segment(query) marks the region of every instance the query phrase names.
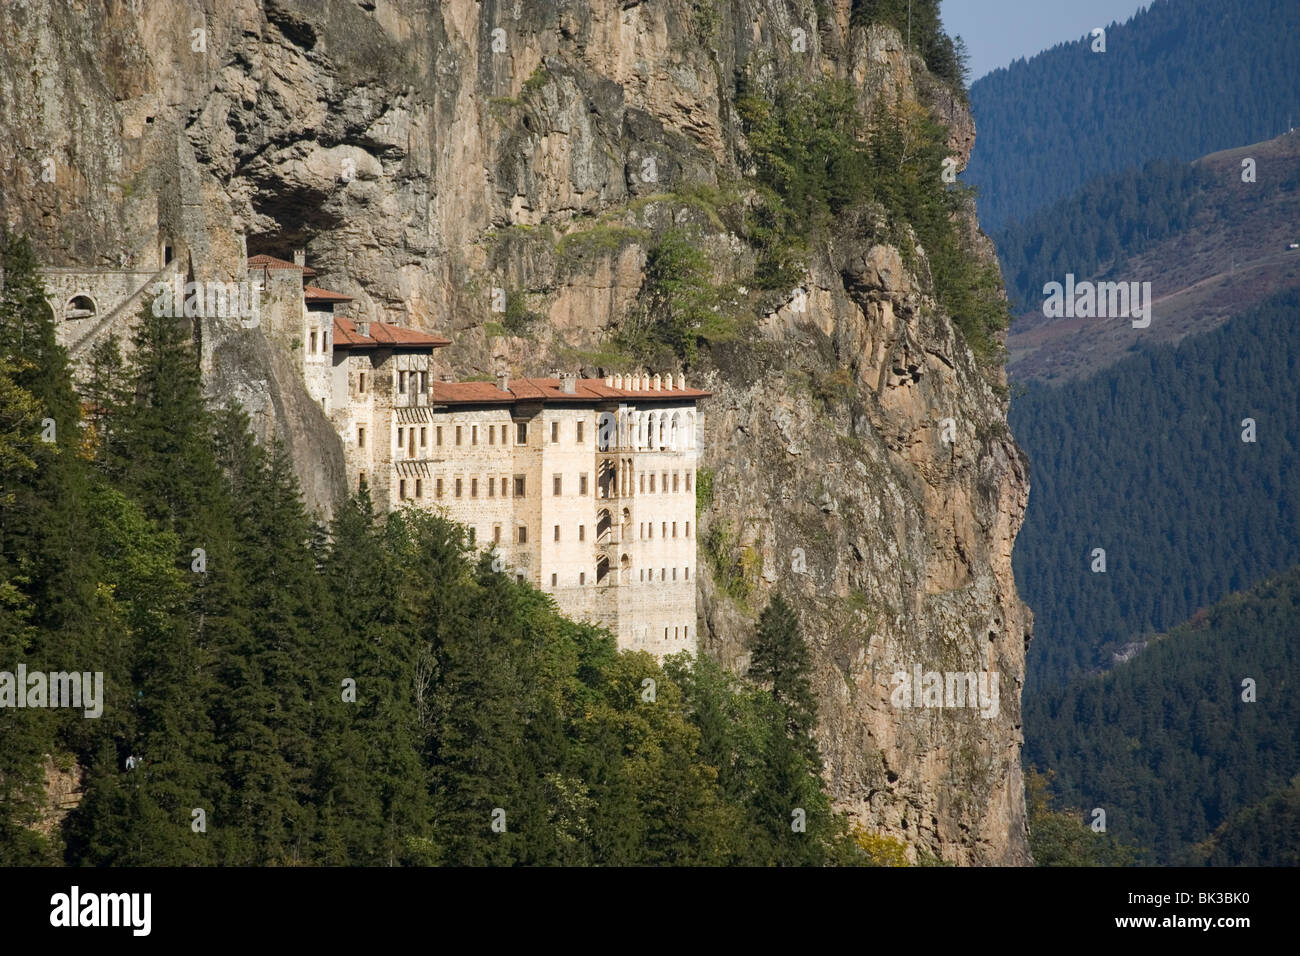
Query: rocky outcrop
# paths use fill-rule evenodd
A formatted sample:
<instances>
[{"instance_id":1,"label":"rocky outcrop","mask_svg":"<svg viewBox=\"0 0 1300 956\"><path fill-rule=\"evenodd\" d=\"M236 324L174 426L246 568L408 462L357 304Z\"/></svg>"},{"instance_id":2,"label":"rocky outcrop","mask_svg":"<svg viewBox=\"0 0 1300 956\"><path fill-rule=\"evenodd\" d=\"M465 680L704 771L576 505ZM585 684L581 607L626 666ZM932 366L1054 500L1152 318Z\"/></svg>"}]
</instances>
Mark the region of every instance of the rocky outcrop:
<instances>
[{"instance_id":1,"label":"rocky outcrop","mask_svg":"<svg viewBox=\"0 0 1300 956\"><path fill-rule=\"evenodd\" d=\"M742 180L745 151L734 103L736 75L850 79L865 113L880 97L925 103L947 126L952 151L964 162L975 132L963 102L926 73L893 29L849 27L851 0L382 0L110 1L74 11L56 0L18 0L0 6L0 170L0 219L33 235L50 263L131 266L169 230L181 234L198 270L233 277L244 240L249 254L305 247L322 285L354 295L363 315L437 331L455 343L437 356L449 375L485 374L501 363L520 375L580 364L597 373L606 333L635 305L651 235L674 222L700 225L720 279L743 280L752 258L706 190ZM1028 859L1019 759L1019 694L1031 621L1014 588L1009 557L1027 497L1026 465L1006 428L1001 376L980 367L926 290L925 250L899 250L870 225L841 231L814 259L803 299L778 302L745 292L736 306L758 316L753 337L718 349L689 377L715 392L706 408L705 461L714 493L701 518L700 583L704 650L743 668L755 613L777 588L794 599L815 656L827 773L835 798L865 825L959 864L1021 863ZM250 407L263 434L286 439L312 504L327 509L342 474L337 443L276 352L255 330L213 328L205 347L212 360L211 388ZM997 672L1001 691L996 716L969 709L901 709L890 702L893 672L912 669ZM494 291L521 296L536 320L504 328ZM724 587L716 567L742 569Z\"/></svg>"}]
</instances>

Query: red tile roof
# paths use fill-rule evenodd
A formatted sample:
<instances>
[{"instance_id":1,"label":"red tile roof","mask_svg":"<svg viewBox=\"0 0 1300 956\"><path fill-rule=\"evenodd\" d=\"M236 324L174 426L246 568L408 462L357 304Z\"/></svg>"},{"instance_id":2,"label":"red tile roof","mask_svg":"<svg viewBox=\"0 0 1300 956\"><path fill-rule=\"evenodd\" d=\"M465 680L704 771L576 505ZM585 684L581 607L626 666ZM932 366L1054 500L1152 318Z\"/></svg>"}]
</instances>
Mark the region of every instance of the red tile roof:
<instances>
[{"instance_id":1,"label":"red tile roof","mask_svg":"<svg viewBox=\"0 0 1300 956\"><path fill-rule=\"evenodd\" d=\"M334 347L346 349L351 348L388 348L421 347L430 349L450 345L450 340L437 336L378 321L370 321L369 326L369 334L365 336L358 334L353 320L335 317L334 322Z\"/></svg>"},{"instance_id":2,"label":"red tile roof","mask_svg":"<svg viewBox=\"0 0 1300 956\"><path fill-rule=\"evenodd\" d=\"M432 382L434 404L513 404L520 401L583 403L621 399L634 399L641 402L656 401L695 400L710 396L710 392L694 388L632 389L607 386L604 379L577 379L573 394L562 392L560 380L555 378L509 379L507 391L501 391L494 382Z\"/></svg>"},{"instance_id":3,"label":"red tile roof","mask_svg":"<svg viewBox=\"0 0 1300 956\"><path fill-rule=\"evenodd\" d=\"M344 294L331 291L320 288L313 285L306 284L303 290L305 301L340 302L348 302L353 301L353 298Z\"/></svg>"},{"instance_id":4,"label":"red tile roof","mask_svg":"<svg viewBox=\"0 0 1300 956\"><path fill-rule=\"evenodd\" d=\"M260 268L280 270L298 270L305 276L316 275L315 270L305 266L300 266L291 261L281 259L265 254L258 254L248 258L247 265L251 268Z\"/></svg>"}]
</instances>

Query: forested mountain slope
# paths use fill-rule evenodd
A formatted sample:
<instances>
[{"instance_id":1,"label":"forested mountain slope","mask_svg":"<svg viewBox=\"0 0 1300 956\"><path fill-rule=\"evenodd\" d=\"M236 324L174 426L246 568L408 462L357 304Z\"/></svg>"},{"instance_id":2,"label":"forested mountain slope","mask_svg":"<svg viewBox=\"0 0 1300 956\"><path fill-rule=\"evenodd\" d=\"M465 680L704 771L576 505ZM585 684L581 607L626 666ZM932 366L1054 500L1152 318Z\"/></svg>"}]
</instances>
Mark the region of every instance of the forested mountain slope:
<instances>
[{"instance_id":1,"label":"forested mountain slope","mask_svg":"<svg viewBox=\"0 0 1300 956\"><path fill-rule=\"evenodd\" d=\"M1039 636L1030 649L1029 688L1056 684L1078 673L1109 666L1117 649L1148 634L1172 627L1193 613L1300 560L1300 474L1295 423L1299 417L1300 291L1285 292L1209 334L1139 352L1086 381L1055 387L1033 384L1012 402L1010 421L1033 461L1033 487L1026 521L1013 558L1019 586L1035 609ZM1105 573L1092 571L1094 549L1105 550ZM1253 442L1242 441L1247 418L1253 419Z\"/></svg>"},{"instance_id":2,"label":"forested mountain slope","mask_svg":"<svg viewBox=\"0 0 1300 956\"><path fill-rule=\"evenodd\" d=\"M1300 118L1300 51L1293 39L1300 30L1300 6L1290 0L1157 0L1126 23L1107 28L1104 53L1095 53L1091 36L1059 45L1026 61L1019 60L972 83L970 101L980 134L964 179L978 188L980 220L990 232L1027 216L1100 175L1134 168L1152 159L1192 160L1207 153L1276 137Z\"/></svg>"},{"instance_id":3,"label":"forested mountain slope","mask_svg":"<svg viewBox=\"0 0 1300 956\"><path fill-rule=\"evenodd\" d=\"M1106 811L1107 831L1122 841L1153 850L1158 863L1189 863L1204 860L1208 848L1196 847L1224 822L1233 820L1207 855L1214 865L1280 862L1297 844L1269 842L1294 838L1294 794L1284 790L1300 768L1300 568L1294 566L1277 577L1232 596L1154 641L1139 655L1104 675L1076 679L1058 693L1026 697L1026 764L1055 770L1054 784L1068 805ZM1260 812L1287 814L1289 822L1260 821ZM1284 791L1240 818L1235 815L1276 791Z\"/></svg>"},{"instance_id":4,"label":"forested mountain slope","mask_svg":"<svg viewBox=\"0 0 1300 956\"><path fill-rule=\"evenodd\" d=\"M1300 285L1300 251L1289 248L1300 236L1300 135L1292 132L1270 141L1214 153L1188 165L1159 159L1142 168L1093 181L1078 192L1033 215L1025 224L1007 226L995 238L1010 293L1017 301L1019 315L1008 337L1010 374L1017 379L1056 382L1082 378L1122 358L1132 349L1156 342L1176 342L1186 336L1206 332L1279 291ZM1064 281L1068 273L1080 281L1115 282L1150 281L1153 302L1150 326L1135 329L1125 318L1049 318L1043 315L1044 284Z\"/></svg>"}]
</instances>

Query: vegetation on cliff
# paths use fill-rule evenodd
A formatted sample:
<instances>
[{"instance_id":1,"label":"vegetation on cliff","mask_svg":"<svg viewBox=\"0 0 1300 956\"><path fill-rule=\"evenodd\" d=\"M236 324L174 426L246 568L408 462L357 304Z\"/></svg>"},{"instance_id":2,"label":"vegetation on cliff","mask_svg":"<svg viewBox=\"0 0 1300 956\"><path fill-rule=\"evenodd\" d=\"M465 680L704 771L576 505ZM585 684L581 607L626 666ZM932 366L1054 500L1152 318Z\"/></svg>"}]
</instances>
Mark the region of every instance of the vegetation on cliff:
<instances>
[{"instance_id":1,"label":"vegetation on cliff","mask_svg":"<svg viewBox=\"0 0 1300 956\"><path fill-rule=\"evenodd\" d=\"M740 680L707 660L618 651L609 633L560 617L549 597L492 569L489 555L474 553L461 526L413 508L379 520L364 490L342 506L327 530L308 519L283 452L255 444L241 412L205 402L186 321L142 315L126 362L111 344L98 351L86 395L75 394L25 241L5 241L0 333L0 655L33 671L103 671L102 717L67 709L0 709L0 862L125 865L394 864L688 864L813 865L897 862L898 845L850 831L829 805L811 732L817 715L807 684L808 658L794 613L776 598L755 631L753 680ZM53 835L35 829L46 813L42 766L45 753L87 768L85 798Z\"/></svg>"}]
</instances>

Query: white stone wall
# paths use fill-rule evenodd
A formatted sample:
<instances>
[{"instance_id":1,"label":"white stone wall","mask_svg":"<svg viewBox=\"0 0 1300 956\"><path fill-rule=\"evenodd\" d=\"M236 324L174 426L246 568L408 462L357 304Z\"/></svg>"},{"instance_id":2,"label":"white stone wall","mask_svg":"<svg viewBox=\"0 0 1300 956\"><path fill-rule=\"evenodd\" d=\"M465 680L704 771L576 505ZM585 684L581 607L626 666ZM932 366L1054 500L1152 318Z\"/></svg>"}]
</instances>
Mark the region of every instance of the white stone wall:
<instances>
[{"instance_id":1,"label":"white stone wall","mask_svg":"<svg viewBox=\"0 0 1300 956\"><path fill-rule=\"evenodd\" d=\"M557 404L431 407L423 391L398 392L398 373L427 371L428 356L356 352L334 362L331 398L336 404L333 417L342 434L352 487L365 469L377 509L413 506L435 509L473 530L476 547L499 553L505 570L552 594L563 614L609 627L621 646L661 655L694 649L696 638L696 581L695 473L698 455L692 425L699 416L690 402L572 406ZM601 416L608 413L620 424L605 448L600 446ZM602 484L600 475L603 463L613 464L614 477ZM367 427L367 448L357 447L357 427ZM604 535L598 527L602 511L609 511L609 529ZM609 575L597 580L601 556L608 558ZM370 375L366 392L357 390L361 370ZM676 444L671 431L672 415L679 416ZM516 495L516 478L524 479L524 495ZM526 425L526 441L519 443L519 425ZM666 423L661 443L658 425Z\"/></svg>"}]
</instances>

